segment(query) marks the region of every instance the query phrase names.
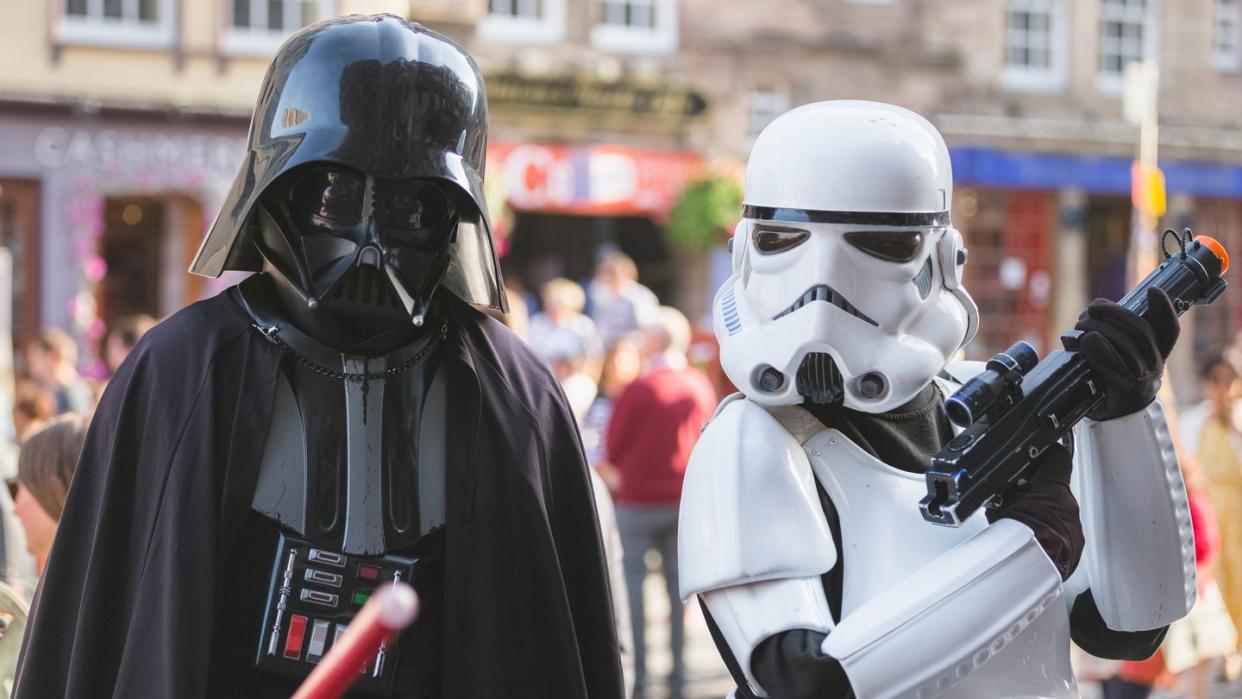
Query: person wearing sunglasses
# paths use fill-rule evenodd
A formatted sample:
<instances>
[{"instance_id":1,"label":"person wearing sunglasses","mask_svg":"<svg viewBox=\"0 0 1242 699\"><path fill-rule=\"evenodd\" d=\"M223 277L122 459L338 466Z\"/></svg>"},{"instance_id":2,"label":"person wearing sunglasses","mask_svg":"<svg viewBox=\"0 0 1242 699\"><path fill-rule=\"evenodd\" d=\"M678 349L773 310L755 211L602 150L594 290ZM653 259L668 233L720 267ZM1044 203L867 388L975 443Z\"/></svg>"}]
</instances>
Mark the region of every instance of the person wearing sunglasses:
<instances>
[{"instance_id":1,"label":"person wearing sunglasses","mask_svg":"<svg viewBox=\"0 0 1242 699\"><path fill-rule=\"evenodd\" d=\"M14 506L14 513L20 522L25 535L27 551L35 558L37 572L41 575L44 570L82 447L85 441L89 417L68 412L37 427L23 440L18 458L17 476L6 481Z\"/></svg>"},{"instance_id":2,"label":"person wearing sunglasses","mask_svg":"<svg viewBox=\"0 0 1242 699\"><path fill-rule=\"evenodd\" d=\"M470 55L441 35L394 15L350 16L317 23L293 35L274 57L259 94L244 163L191 269L212 278L230 270L255 274L221 294L184 309L146 334L108 384L65 511L60 537L36 599L14 696L288 697L319 662L377 586L394 578L413 584L422 604L419 620L369 662L355 688L376 697L620 697L622 678L605 564L590 480L569 406L549 370L522 341L477 308L506 308L483 192L488 112L482 78Z\"/></svg>"}]
</instances>

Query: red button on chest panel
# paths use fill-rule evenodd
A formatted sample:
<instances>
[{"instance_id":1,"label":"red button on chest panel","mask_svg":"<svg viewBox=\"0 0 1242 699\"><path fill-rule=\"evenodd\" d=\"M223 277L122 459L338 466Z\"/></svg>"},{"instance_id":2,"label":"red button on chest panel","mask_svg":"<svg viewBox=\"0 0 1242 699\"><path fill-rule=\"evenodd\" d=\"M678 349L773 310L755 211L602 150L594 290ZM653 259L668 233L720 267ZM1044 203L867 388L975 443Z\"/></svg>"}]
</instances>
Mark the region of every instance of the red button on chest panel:
<instances>
[{"instance_id":1,"label":"red button on chest panel","mask_svg":"<svg viewBox=\"0 0 1242 699\"><path fill-rule=\"evenodd\" d=\"M380 573L379 568L368 565L360 565L358 569L358 577L363 580L374 581L378 580Z\"/></svg>"},{"instance_id":2,"label":"red button on chest panel","mask_svg":"<svg viewBox=\"0 0 1242 699\"><path fill-rule=\"evenodd\" d=\"M285 658L296 660L300 657L308 619L304 616L295 614L291 616L289 629L283 654Z\"/></svg>"}]
</instances>

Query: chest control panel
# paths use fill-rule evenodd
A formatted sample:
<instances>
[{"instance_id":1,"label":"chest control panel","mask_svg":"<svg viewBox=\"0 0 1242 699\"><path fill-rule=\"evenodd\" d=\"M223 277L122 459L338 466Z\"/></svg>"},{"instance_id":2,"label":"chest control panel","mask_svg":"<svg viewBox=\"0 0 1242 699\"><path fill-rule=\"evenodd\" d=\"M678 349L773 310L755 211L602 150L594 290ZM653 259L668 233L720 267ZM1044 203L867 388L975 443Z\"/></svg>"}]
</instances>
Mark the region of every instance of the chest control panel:
<instances>
[{"instance_id":1,"label":"chest control panel","mask_svg":"<svg viewBox=\"0 0 1242 699\"><path fill-rule=\"evenodd\" d=\"M314 547L308 542L282 533L273 564L256 665L259 669L297 679L306 677L337 640L377 587L386 582L398 580L413 584L419 559L399 556L354 556ZM359 669L361 676L353 687L354 691L382 695L390 695L395 677L398 649L395 643L384 645L371 662Z\"/></svg>"}]
</instances>

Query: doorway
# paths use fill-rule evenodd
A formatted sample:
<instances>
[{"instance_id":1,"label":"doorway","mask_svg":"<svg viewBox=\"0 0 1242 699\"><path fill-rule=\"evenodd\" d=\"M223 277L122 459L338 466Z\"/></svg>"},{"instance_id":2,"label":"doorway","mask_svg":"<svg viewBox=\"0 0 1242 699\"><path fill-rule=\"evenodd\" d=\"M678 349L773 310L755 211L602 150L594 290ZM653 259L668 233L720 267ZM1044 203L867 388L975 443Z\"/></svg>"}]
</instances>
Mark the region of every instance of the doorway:
<instances>
[{"instance_id":1,"label":"doorway","mask_svg":"<svg viewBox=\"0 0 1242 699\"><path fill-rule=\"evenodd\" d=\"M1127 197L1115 196L1090 196L1087 203L1084 224L1087 240L1088 298L1120 299L1127 292L1127 284L1130 234L1132 222L1131 203Z\"/></svg>"},{"instance_id":2,"label":"doorway","mask_svg":"<svg viewBox=\"0 0 1242 699\"><path fill-rule=\"evenodd\" d=\"M99 243L99 253L106 266L106 272L97 289L98 316L109 326L119 317L143 313L161 319L197 299L202 289L201 280L186 271L202 235L202 207L194 198L181 195L151 195L140 194L105 198L104 231Z\"/></svg>"}]
</instances>

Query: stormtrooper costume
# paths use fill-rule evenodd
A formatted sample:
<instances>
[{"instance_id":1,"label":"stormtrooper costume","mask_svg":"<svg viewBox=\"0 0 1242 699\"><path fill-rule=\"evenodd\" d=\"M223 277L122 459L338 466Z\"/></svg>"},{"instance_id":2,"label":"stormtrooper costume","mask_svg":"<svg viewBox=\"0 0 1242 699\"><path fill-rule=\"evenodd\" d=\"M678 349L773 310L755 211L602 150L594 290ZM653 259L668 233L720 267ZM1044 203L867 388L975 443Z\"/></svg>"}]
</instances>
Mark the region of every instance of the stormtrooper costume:
<instances>
[{"instance_id":1,"label":"stormtrooper costume","mask_svg":"<svg viewBox=\"0 0 1242 699\"><path fill-rule=\"evenodd\" d=\"M967 249L950 220L952 181L948 151L939 133L921 116L888 104L840 101L806 105L777 118L758 138L747 166L744 214L731 244L733 272L714 300L714 326L725 371L741 392L723 401L692 454L684 486L679 529L681 595L699 597L718 647L738 684L737 696L981 697L1076 696L1068 655L1070 638L1097 656L1139 658L1154 652L1168 624L1185 614L1194 600L1193 545L1185 494L1159 403L1152 400L1161 364L1176 337L1176 319L1148 322L1100 300L1092 305L1112 314L1108 322L1080 321L1079 328L1096 332L1122 356L1135 347L1126 385L1105 385L1105 394L1129 396L1080 424L1073 443L1049 451L1033 481L1011 491L1000 507L977 513L956 529L928 524L917 511L928 460L954 434L941 404L956 387L982 369L980 364L950 360L977 332L978 310L961 282Z\"/></svg>"}]
</instances>

